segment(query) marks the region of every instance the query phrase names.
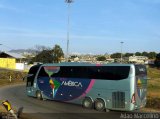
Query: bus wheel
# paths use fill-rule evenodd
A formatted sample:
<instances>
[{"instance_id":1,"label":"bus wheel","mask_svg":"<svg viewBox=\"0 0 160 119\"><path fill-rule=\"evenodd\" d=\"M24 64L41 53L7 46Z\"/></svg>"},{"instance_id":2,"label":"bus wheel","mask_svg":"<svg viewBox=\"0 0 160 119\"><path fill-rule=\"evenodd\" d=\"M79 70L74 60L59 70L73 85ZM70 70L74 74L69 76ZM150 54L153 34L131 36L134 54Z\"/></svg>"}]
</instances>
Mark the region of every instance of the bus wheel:
<instances>
[{"instance_id":1,"label":"bus wheel","mask_svg":"<svg viewBox=\"0 0 160 119\"><path fill-rule=\"evenodd\" d=\"M37 99L42 100L42 96L41 91L37 91L36 94Z\"/></svg>"},{"instance_id":2,"label":"bus wheel","mask_svg":"<svg viewBox=\"0 0 160 119\"><path fill-rule=\"evenodd\" d=\"M94 103L95 105L95 109L98 111L104 111L105 107L105 102L101 99L96 99L95 103Z\"/></svg>"},{"instance_id":3,"label":"bus wheel","mask_svg":"<svg viewBox=\"0 0 160 119\"><path fill-rule=\"evenodd\" d=\"M82 103L82 105L84 108L91 109L93 106L93 102L91 98L88 97L84 99Z\"/></svg>"}]
</instances>

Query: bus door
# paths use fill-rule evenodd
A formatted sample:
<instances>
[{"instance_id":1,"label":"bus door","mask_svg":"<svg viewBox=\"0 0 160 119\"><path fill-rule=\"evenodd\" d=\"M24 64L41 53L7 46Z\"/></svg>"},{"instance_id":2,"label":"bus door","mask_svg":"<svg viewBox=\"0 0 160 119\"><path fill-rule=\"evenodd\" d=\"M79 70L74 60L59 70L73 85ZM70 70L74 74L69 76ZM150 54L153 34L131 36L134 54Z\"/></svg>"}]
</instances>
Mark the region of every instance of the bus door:
<instances>
[{"instance_id":1,"label":"bus door","mask_svg":"<svg viewBox=\"0 0 160 119\"><path fill-rule=\"evenodd\" d=\"M145 65L135 65L136 73L136 92L135 90L136 94L136 104L139 108L144 107L146 103L147 89L147 70Z\"/></svg>"}]
</instances>

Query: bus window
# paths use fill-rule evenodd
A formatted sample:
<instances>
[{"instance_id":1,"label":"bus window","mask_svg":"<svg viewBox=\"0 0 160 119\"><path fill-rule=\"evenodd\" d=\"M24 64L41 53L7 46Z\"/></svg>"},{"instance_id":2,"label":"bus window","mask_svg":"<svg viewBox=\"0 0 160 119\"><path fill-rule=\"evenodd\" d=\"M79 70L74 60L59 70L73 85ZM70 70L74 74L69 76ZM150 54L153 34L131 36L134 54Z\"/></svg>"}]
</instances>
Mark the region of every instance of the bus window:
<instances>
[{"instance_id":1,"label":"bus window","mask_svg":"<svg viewBox=\"0 0 160 119\"><path fill-rule=\"evenodd\" d=\"M88 72L87 67L83 66L75 66L73 67L72 68L72 77L75 78L86 78L84 79L90 78L88 76Z\"/></svg>"},{"instance_id":2,"label":"bus window","mask_svg":"<svg viewBox=\"0 0 160 119\"><path fill-rule=\"evenodd\" d=\"M119 80L128 78L129 73L130 69L130 67L128 66L99 66L101 67L93 66L88 66L90 67L82 66L61 66L59 72L52 75L52 77L56 77L73 78L79 78L94 79L111 80ZM46 75L45 73L44 75Z\"/></svg>"},{"instance_id":3,"label":"bus window","mask_svg":"<svg viewBox=\"0 0 160 119\"><path fill-rule=\"evenodd\" d=\"M89 70L90 78L95 79L111 80L119 80L128 78L129 73L130 69L130 67L128 66L106 66L98 67L93 66L89 67Z\"/></svg>"},{"instance_id":4,"label":"bus window","mask_svg":"<svg viewBox=\"0 0 160 119\"><path fill-rule=\"evenodd\" d=\"M70 74L71 76L71 71L72 71L70 67L62 66L60 67L60 71L56 73L55 72L52 76L51 74L51 77L60 77L69 78Z\"/></svg>"},{"instance_id":5,"label":"bus window","mask_svg":"<svg viewBox=\"0 0 160 119\"><path fill-rule=\"evenodd\" d=\"M60 69L61 70L57 73L52 75L52 77L57 77L72 78L88 78L87 71L87 67L81 66L61 66Z\"/></svg>"},{"instance_id":6,"label":"bus window","mask_svg":"<svg viewBox=\"0 0 160 119\"><path fill-rule=\"evenodd\" d=\"M117 66L116 69L116 78L114 79L124 79L128 78L129 73L130 71L130 67L128 66Z\"/></svg>"},{"instance_id":7,"label":"bus window","mask_svg":"<svg viewBox=\"0 0 160 119\"><path fill-rule=\"evenodd\" d=\"M35 65L37 66L32 66L29 71L27 79L27 87L29 87L33 86L33 84L36 74L38 70L41 65Z\"/></svg>"},{"instance_id":8,"label":"bus window","mask_svg":"<svg viewBox=\"0 0 160 119\"><path fill-rule=\"evenodd\" d=\"M145 65L135 65L136 75L136 76L147 75L147 70Z\"/></svg>"},{"instance_id":9,"label":"bus window","mask_svg":"<svg viewBox=\"0 0 160 119\"><path fill-rule=\"evenodd\" d=\"M48 77L48 75L45 71L44 67L41 67L41 68L38 74L38 78L43 77Z\"/></svg>"}]
</instances>

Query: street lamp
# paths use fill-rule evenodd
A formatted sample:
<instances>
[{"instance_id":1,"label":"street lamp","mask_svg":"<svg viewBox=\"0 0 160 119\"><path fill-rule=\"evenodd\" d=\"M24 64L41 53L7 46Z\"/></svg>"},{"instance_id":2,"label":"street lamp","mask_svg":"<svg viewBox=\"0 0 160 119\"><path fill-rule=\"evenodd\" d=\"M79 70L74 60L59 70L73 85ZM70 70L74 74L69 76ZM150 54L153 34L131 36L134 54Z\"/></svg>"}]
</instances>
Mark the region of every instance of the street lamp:
<instances>
[{"instance_id":1,"label":"street lamp","mask_svg":"<svg viewBox=\"0 0 160 119\"><path fill-rule=\"evenodd\" d=\"M122 58L122 47L124 42L120 42L121 44L121 64L123 59Z\"/></svg>"},{"instance_id":2,"label":"street lamp","mask_svg":"<svg viewBox=\"0 0 160 119\"><path fill-rule=\"evenodd\" d=\"M65 0L65 1L68 5L68 19L67 28L68 26L67 31L67 47L66 58L68 62L69 52L69 37L70 33L69 35L70 25L70 4L74 1L72 0Z\"/></svg>"}]
</instances>

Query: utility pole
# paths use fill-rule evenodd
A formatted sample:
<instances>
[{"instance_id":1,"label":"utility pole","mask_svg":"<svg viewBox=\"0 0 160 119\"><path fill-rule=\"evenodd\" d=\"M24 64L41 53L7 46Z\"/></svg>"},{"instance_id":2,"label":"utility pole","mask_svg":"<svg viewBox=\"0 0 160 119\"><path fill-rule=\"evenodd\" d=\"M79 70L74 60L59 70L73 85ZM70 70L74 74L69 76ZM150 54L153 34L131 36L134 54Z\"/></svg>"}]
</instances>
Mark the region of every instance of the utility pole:
<instances>
[{"instance_id":1,"label":"utility pole","mask_svg":"<svg viewBox=\"0 0 160 119\"><path fill-rule=\"evenodd\" d=\"M122 55L123 55L122 51L123 43L125 42L120 42L121 44L121 64L123 59Z\"/></svg>"},{"instance_id":2,"label":"utility pole","mask_svg":"<svg viewBox=\"0 0 160 119\"><path fill-rule=\"evenodd\" d=\"M70 33L69 35L70 29L70 4L73 3L73 0L65 0L65 1L68 5L68 16L67 29L67 46L66 59L68 63L69 53L69 40L70 36L69 38Z\"/></svg>"}]
</instances>

